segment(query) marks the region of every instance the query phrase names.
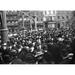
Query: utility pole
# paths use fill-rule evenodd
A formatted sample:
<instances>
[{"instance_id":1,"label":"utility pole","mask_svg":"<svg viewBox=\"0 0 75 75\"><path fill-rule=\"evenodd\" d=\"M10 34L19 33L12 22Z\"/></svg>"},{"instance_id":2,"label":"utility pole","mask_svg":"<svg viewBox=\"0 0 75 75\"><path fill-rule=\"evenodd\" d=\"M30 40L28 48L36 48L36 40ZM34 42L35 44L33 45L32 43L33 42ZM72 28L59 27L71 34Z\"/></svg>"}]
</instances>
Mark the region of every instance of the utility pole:
<instances>
[{"instance_id":1,"label":"utility pole","mask_svg":"<svg viewBox=\"0 0 75 75\"><path fill-rule=\"evenodd\" d=\"M8 30L6 22L6 11L0 11L1 19L2 23L1 27L2 26L0 30L0 31L2 35L1 34L2 39L2 43L4 43L8 41Z\"/></svg>"},{"instance_id":2,"label":"utility pole","mask_svg":"<svg viewBox=\"0 0 75 75\"><path fill-rule=\"evenodd\" d=\"M23 24L23 29L24 27L23 32L24 38L25 36L25 31L24 20L24 14L23 12L22 18Z\"/></svg>"},{"instance_id":3,"label":"utility pole","mask_svg":"<svg viewBox=\"0 0 75 75\"><path fill-rule=\"evenodd\" d=\"M22 16L23 24L23 29L24 27L24 13Z\"/></svg>"},{"instance_id":4,"label":"utility pole","mask_svg":"<svg viewBox=\"0 0 75 75\"><path fill-rule=\"evenodd\" d=\"M30 17L30 23L31 33L32 31L32 21Z\"/></svg>"},{"instance_id":5,"label":"utility pole","mask_svg":"<svg viewBox=\"0 0 75 75\"><path fill-rule=\"evenodd\" d=\"M37 22L36 18L37 20L36 15L34 19L35 19L35 29L37 32Z\"/></svg>"}]
</instances>

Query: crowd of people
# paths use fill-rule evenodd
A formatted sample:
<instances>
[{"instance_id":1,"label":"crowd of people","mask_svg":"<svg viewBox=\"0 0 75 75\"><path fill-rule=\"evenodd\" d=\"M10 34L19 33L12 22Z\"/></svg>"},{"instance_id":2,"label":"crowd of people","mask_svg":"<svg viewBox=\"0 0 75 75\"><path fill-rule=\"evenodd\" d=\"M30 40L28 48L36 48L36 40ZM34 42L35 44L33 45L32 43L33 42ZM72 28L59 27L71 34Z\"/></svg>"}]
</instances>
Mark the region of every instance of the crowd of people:
<instances>
[{"instance_id":1,"label":"crowd of people","mask_svg":"<svg viewBox=\"0 0 75 75\"><path fill-rule=\"evenodd\" d=\"M0 64L75 64L75 45L74 47L75 41L75 34L74 30L70 29L71 28L67 29L58 29L57 27L57 29L38 31L32 32L28 32L27 30L27 34L24 36L21 34L19 33L18 32L16 36L11 36L13 37L9 38L9 40L1 45L0 50L1 48L0 53Z\"/></svg>"}]
</instances>

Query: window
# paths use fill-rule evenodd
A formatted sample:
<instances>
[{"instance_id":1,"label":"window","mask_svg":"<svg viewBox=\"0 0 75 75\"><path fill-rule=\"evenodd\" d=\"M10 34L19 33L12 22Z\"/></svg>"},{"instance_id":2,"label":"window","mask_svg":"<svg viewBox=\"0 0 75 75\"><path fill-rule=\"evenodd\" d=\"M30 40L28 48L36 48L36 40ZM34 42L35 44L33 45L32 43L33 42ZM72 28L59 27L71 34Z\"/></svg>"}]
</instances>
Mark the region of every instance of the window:
<instances>
[{"instance_id":1,"label":"window","mask_svg":"<svg viewBox=\"0 0 75 75\"><path fill-rule=\"evenodd\" d=\"M53 15L54 14L57 12L53 11Z\"/></svg>"},{"instance_id":2,"label":"window","mask_svg":"<svg viewBox=\"0 0 75 75\"><path fill-rule=\"evenodd\" d=\"M42 21L43 21L42 17L41 20Z\"/></svg>"},{"instance_id":3,"label":"window","mask_svg":"<svg viewBox=\"0 0 75 75\"><path fill-rule=\"evenodd\" d=\"M39 20L37 16L37 22Z\"/></svg>"},{"instance_id":4,"label":"window","mask_svg":"<svg viewBox=\"0 0 75 75\"><path fill-rule=\"evenodd\" d=\"M60 19L60 16L58 16L58 19Z\"/></svg>"},{"instance_id":5,"label":"window","mask_svg":"<svg viewBox=\"0 0 75 75\"><path fill-rule=\"evenodd\" d=\"M10 23L10 21L7 22Z\"/></svg>"},{"instance_id":6,"label":"window","mask_svg":"<svg viewBox=\"0 0 75 75\"><path fill-rule=\"evenodd\" d=\"M67 19L69 19L69 16L66 16Z\"/></svg>"},{"instance_id":7,"label":"window","mask_svg":"<svg viewBox=\"0 0 75 75\"><path fill-rule=\"evenodd\" d=\"M51 12L47 11L47 15L49 15L49 13Z\"/></svg>"},{"instance_id":8,"label":"window","mask_svg":"<svg viewBox=\"0 0 75 75\"><path fill-rule=\"evenodd\" d=\"M45 16L47 14L45 10Z\"/></svg>"},{"instance_id":9,"label":"window","mask_svg":"<svg viewBox=\"0 0 75 75\"><path fill-rule=\"evenodd\" d=\"M52 21L52 16L51 16L47 19L50 21Z\"/></svg>"},{"instance_id":10,"label":"window","mask_svg":"<svg viewBox=\"0 0 75 75\"><path fill-rule=\"evenodd\" d=\"M54 22L55 17L53 15L52 19Z\"/></svg>"},{"instance_id":11,"label":"window","mask_svg":"<svg viewBox=\"0 0 75 75\"><path fill-rule=\"evenodd\" d=\"M11 22L14 23L14 21Z\"/></svg>"},{"instance_id":12,"label":"window","mask_svg":"<svg viewBox=\"0 0 75 75\"><path fill-rule=\"evenodd\" d=\"M60 28L60 23L58 23L58 28Z\"/></svg>"},{"instance_id":13,"label":"window","mask_svg":"<svg viewBox=\"0 0 75 75\"><path fill-rule=\"evenodd\" d=\"M64 19L64 16L62 16L62 19Z\"/></svg>"}]
</instances>

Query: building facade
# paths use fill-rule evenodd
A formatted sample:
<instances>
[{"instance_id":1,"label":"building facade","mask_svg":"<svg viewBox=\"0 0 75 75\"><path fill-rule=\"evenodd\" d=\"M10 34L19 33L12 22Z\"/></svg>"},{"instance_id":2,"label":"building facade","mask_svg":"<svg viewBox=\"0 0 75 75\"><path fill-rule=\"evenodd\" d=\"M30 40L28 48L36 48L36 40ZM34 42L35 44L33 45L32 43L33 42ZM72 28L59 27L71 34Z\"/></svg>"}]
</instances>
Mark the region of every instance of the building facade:
<instances>
[{"instance_id":1,"label":"building facade","mask_svg":"<svg viewBox=\"0 0 75 75\"><path fill-rule=\"evenodd\" d=\"M72 15L72 11L57 11L56 17L55 20L57 23L57 27L60 28L65 27L63 28L68 27L67 22L71 19Z\"/></svg>"},{"instance_id":2,"label":"building facade","mask_svg":"<svg viewBox=\"0 0 75 75\"><path fill-rule=\"evenodd\" d=\"M9 32L13 33L17 31L19 25L18 22L20 17L19 16L19 11L6 11L6 21Z\"/></svg>"},{"instance_id":3,"label":"building facade","mask_svg":"<svg viewBox=\"0 0 75 75\"><path fill-rule=\"evenodd\" d=\"M31 16L33 21L32 26L32 30L36 30L36 31L44 28L43 19L43 15L44 17L43 12L44 11L30 11L30 16Z\"/></svg>"},{"instance_id":4,"label":"building facade","mask_svg":"<svg viewBox=\"0 0 75 75\"><path fill-rule=\"evenodd\" d=\"M7 11L6 16L7 25L9 30L9 32L15 32L15 31L23 29L24 30L35 31L36 29L36 31L40 29L41 29L50 28L48 29L55 28L59 28L66 27L67 24L65 23L71 18L72 14L72 11L53 11L55 10L49 11L51 10L45 11L30 11L26 10L28 11Z\"/></svg>"},{"instance_id":5,"label":"building facade","mask_svg":"<svg viewBox=\"0 0 75 75\"><path fill-rule=\"evenodd\" d=\"M45 27L51 29L51 28L55 28L56 26L55 18L56 16L56 11L44 11L43 13L44 15L43 20L45 23Z\"/></svg>"}]
</instances>

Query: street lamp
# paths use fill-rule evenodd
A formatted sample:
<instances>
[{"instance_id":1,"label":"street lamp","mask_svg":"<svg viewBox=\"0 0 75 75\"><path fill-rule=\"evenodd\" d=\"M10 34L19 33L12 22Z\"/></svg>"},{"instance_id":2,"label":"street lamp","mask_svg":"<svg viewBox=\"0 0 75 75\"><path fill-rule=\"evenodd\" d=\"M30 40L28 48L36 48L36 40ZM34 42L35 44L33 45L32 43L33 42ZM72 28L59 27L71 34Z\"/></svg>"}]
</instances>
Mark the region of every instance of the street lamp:
<instances>
[{"instance_id":1,"label":"street lamp","mask_svg":"<svg viewBox=\"0 0 75 75\"><path fill-rule=\"evenodd\" d=\"M35 29L37 32L37 20L36 16L33 16L35 24Z\"/></svg>"},{"instance_id":2,"label":"street lamp","mask_svg":"<svg viewBox=\"0 0 75 75\"><path fill-rule=\"evenodd\" d=\"M22 16L23 26L23 32L24 34L23 34L25 38L25 32L24 29L25 31L24 20L25 22L24 16L24 12Z\"/></svg>"}]
</instances>

